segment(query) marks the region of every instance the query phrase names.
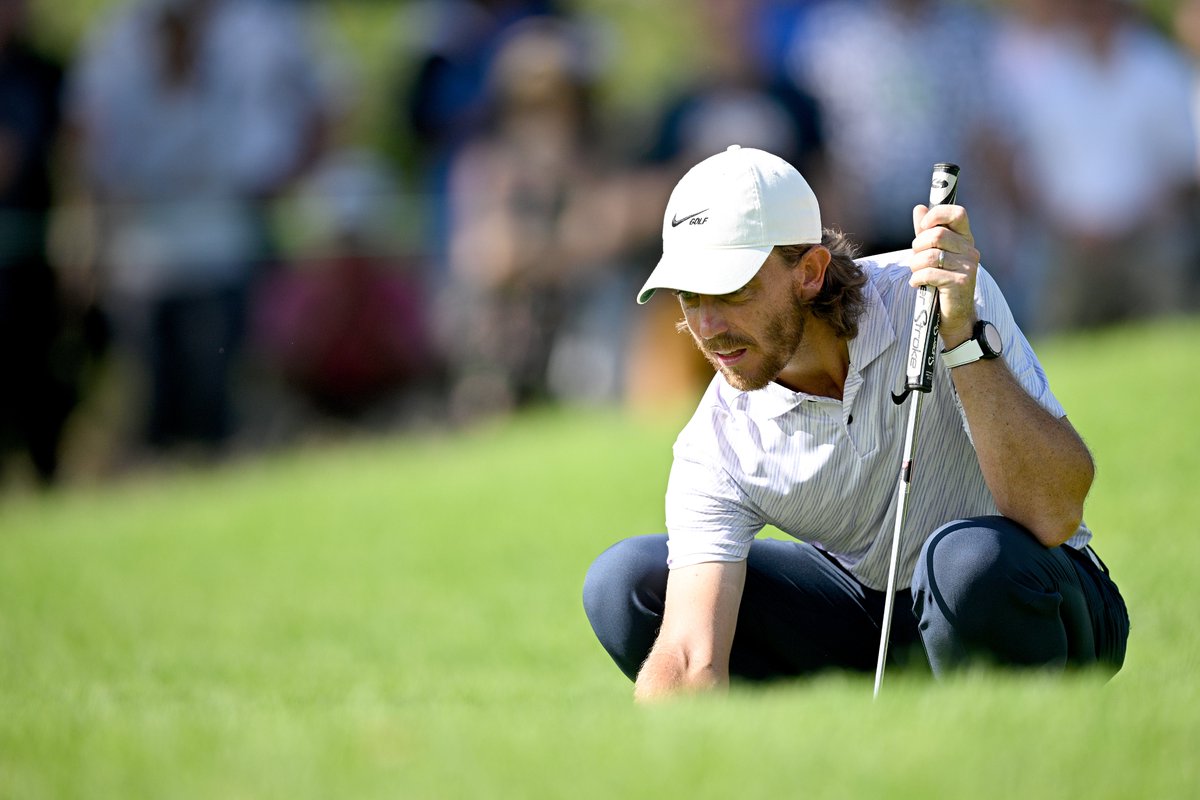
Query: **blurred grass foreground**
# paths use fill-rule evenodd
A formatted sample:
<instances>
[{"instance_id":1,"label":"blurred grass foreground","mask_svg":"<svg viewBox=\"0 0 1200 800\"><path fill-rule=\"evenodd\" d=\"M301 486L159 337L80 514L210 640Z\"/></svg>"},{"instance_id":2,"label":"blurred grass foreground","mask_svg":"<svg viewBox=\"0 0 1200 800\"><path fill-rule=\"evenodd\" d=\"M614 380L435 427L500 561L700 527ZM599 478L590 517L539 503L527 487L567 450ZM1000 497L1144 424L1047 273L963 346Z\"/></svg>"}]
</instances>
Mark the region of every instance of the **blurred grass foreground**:
<instances>
[{"instance_id":1,"label":"blurred grass foreground","mask_svg":"<svg viewBox=\"0 0 1200 800\"><path fill-rule=\"evenodd\" d=\"M613 412L549 412L460 433L301 450L227 468L126 480L112 487L7 497L0 517L0 797L782 797L1195 797L1200 785L1195 747L1200 738L1200 631L1196 622L1200 456L1195 445L1194 400L1200 390L1195 349L1200 322L1192 320L1058 339L1040 347L1055 390L1095 452L1100 469L1086 516L1131 608L1133 631L1126 668L1106 686L1085 675L1056 680L1016 675L970 674L943 686L899 673L872 704L869 676L816 680L645 709L632 706L629 686L591 638L578 595L589 560L617 537L661 529L661 499L676 423L637 421Z\"/></svg>"}]
</instances>

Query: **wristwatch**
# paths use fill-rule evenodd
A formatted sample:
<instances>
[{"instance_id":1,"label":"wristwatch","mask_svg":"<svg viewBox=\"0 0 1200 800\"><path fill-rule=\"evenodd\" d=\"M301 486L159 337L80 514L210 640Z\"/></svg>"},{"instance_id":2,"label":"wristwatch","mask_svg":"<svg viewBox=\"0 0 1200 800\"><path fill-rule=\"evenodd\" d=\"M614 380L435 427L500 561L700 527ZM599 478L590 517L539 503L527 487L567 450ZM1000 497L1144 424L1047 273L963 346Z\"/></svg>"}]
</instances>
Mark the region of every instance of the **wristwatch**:
<instances>
[{"instance_id":1,"label":"wristwatch","mask_svg":"<svg viewBox=\"0 0 1200 800\"><path fill-rule=\"evenodd\" d=\"M990 321L978 320L974 327L972 337L951 349L941 351L942 358L947 367L951 369L983 359L994 359L1001 355L1003 344L998 330Z\"/></svg>"}]
</instances>

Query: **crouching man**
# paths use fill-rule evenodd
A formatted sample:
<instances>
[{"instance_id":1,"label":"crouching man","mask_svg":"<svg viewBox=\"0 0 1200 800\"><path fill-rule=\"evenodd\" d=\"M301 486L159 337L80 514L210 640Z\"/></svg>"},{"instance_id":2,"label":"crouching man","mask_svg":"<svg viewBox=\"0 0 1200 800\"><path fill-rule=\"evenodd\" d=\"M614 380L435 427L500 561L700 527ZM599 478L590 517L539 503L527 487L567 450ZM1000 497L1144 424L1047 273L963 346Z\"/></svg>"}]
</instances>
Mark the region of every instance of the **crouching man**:
<instances>
[{"instance_id":1,"label":"crouching man","mask_svg":"<svg viewBox=\"0 0 1200 800\"><path fill-rule=\"evenodd\" d=\"M675 187L663 218L663 256L639 294L639 303L661 288L678 296L689 334L717 371L695 414L677 438L666 496L667 533L623 539L598 557L584 580L584 607L599 640L643 699L726 685L731 677L758 681L835 669L870 671L875 667L883 614L907 411L890 397L904 368L917 285L934 285L940 295L942 349L931 394L925 399L903 535L890 651L894 659L925 655L935 676L974 662L1050 668L1102 665L1114 673L1123 664L1129 621L1121 595L1094 550L1082 515L1094 472L1091 456L1049 388L1047 378L993 279L980 267L965 209L952 205L915 207L913 250L859 259L845 235L822 228L817 200L803 177L789 164L767 152L734 146L694 166ZM795 538L791 541L754 538L768 524Z\"/></svg>"}]
</instances>

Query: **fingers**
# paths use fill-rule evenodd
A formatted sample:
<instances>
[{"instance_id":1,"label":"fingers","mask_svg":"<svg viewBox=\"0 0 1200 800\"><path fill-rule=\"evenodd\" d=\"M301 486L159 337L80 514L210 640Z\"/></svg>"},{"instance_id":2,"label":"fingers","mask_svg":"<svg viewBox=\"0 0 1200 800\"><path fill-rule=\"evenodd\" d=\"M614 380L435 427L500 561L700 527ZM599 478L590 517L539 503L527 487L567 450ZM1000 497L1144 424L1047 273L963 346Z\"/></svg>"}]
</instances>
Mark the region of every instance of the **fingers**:
<instances>
[{"instance_id":1,"label":"fingers","mask_svg":"<svg viewBox=\"0 0 1200 800\"><path fill-rule=\"evenodd\" d=\"M943 340L949 346L960 343L968 337L975 321L974 292L979 263L974 258L933 248L915 254L910 265L912 272L909 282L911 286L929 285L937 288L941 318L940 328Z\"/></svg>"},{"instance_id":2,"label":"fingers","mask_svg":"<svg viewBox=\"0 0 1200 800\"><path fill-rule=\"evenodd\" d=\"M930 284L942 286L958 282L951 274L973 279L978 268L980 253L969 240L945 228L938 227L924 231L914 239L913 252L907 263L913 273L912 285Z\"/></svg>"},{"instance_id":3,"label":"fingers","mask_svg":"<svg viewBox=\"0 0 1200 800\"><path fill-rule=\"evenodd\" d=\"M922 232L935 227L945 227L972 241L973 237L970 228L969 220L966 210L962 206L942 204L930 208L924 205L917 205L913 210L914 233L919 236Z\"/></svg>"},{"instance_id":4,"label":"fingers","mask_svg":"<svg viewBox=\"0 0 1200 800\"><path fill-rule=\"evenodd\" d=\"M942 318L941 328L943 340L948 344L961 342L968 336L975 317L973 298L980 253L975 247L966 211L961 206L951 205L926 206L918 205L913 209L914 237L909 265L912 271L911 286L929 285L937 287Z\"/></svg>"},{"instance_id":5,"label":"fingers","mask_svg":"<svg viewBox=\"0 0 1200 800\"><path fill-rule=\"evenodd\" d=\"M913 208L913 221L914 235L920 234L923 229L922 222L929 210L927 206L919 204Z\"/></svg>"},{"instance_id":6,"label":"fingers","mask_svg":"<svg viewBox=\"0 0 1200 800\"><path fill-rule=\"evenodd\" d=\"M912 275L909 282L911 286L930 285L941 287L973 287L978 262L965 257L946 253L940 261L939 257L944 251L932 250L924 253L910 264Z\"/></svg>"},{"instance_id":7,"label":"fingers","mask_svg":"<svg viewBox=\"0 0 1200 800\"><path fill-rule=\"evenodd\" d=\"M928 251L943 251L948 259L953 255L961 256L965 261L977 264L981 255L975 247L966 211L962 206L940 205L930 208L924 205L916 205L913 210L914 237L912 248L914 255L913 268L917 268L922 256ZM923 260L929 266L933 266L939 255L935 252Z\"/></svg>"},{"instance_id":8,"label":"fingers","mask_svg":"<svg viewBox=\"0 0 1200 800\"><path fill-rule=\"evenodd\" d=\"M948 228L939 226L923 230L915 236L912 246L915 255L921 255L931 250L962 256L968 260L979 261L980 255L979 251L975 248L973 240L968 236L964 236ZM937 259L936 251L932 258Z\"/></svg>"}]
</instances>

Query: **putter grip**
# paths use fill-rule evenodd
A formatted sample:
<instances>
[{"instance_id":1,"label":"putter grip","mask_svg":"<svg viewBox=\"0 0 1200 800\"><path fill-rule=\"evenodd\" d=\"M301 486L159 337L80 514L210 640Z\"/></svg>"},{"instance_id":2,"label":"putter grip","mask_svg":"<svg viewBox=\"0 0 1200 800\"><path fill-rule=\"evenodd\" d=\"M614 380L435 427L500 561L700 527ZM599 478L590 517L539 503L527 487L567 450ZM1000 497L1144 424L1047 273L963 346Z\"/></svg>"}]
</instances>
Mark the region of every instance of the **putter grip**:
<instances>
[{"instance_id":1,"label":"putter grip","mask_svg":"<svg viewBox=\"0 0 1200 800\"><path fill-rule=\"evenodd\" d=\"M935 288L923 284L918 289L915 303L909 353L906 363L905 388L909 391L931 392L936 360L940 317L937 300L938 294ZM949 163L934 164L929 199L929 206L954 203L956 199L959 170L959 166Z\"/></svg>"}]
</instances>

